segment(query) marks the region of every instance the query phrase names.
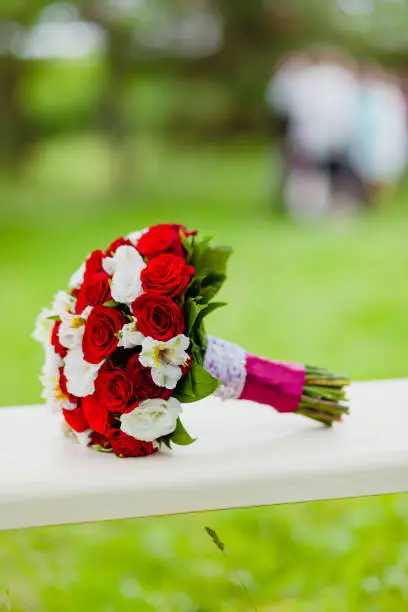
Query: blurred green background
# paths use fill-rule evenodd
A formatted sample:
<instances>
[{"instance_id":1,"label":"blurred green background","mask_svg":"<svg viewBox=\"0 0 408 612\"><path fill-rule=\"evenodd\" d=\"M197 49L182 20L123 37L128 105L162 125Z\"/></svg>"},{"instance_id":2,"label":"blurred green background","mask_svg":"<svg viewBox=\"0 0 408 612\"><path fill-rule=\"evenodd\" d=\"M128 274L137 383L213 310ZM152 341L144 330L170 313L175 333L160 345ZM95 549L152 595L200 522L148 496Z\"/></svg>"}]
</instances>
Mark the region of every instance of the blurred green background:
<instances>
[{"instance_id":1,"label":"blurred green background","mask_svg":"<svg viewBox=\"0 0 408 612\"><path fill-rule=\"evenodd\" d=\"M341 221L299 225L274 213L280 164L273 142L269 141L264 112L264 89L273 65L283 52L314 42L331 42L363 57L403 69L408 55L406 44L407 3L363 0L266 2L241 0L133 0L63 3L34 0L3 0L0 7L1 141L0 194L0 267L2 282L0 371L1 405L39 403L42 352L29 337L37 314L91 250L108 244L115 237L158 222L181 222L235 247L223 296L231 305L212 315L209 330L270 357L308 362L347 372L356 380L407 375L407 341L408 187L404 184L389 195L375 213ZM0 594L4 610L39 611L237 612L250 610L232 569L238 569L260 612L372 612L404 609L408 602L408 497L400 496L329 502L0 533ZM230 557L226 560L205 535L204 525L216 528Z\"/></svg>"}]
</instances>

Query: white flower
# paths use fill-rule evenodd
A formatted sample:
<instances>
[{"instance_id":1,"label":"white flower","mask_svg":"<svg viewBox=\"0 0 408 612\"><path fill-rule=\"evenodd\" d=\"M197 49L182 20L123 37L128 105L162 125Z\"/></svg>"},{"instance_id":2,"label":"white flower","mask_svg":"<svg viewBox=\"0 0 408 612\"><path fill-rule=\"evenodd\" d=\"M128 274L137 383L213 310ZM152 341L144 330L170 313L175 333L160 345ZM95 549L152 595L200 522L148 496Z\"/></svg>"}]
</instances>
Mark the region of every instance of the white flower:
<instances>
[{"instance_id":1,"label":"white flower","mask_svg":"<svg viewBox=\"0 0 408 612\"><path fill-rule=\"evenodd\" d=\"M60 412L62 409L69 410L76 408L76 404L71 403L68 398L62 391L59 384L59 369L63 364L63 360L55 352L52 346L48 345L45 348L45 362L42 369L42 375L40 378L44 388L41 396L46 400L47 407L53 412Z\"/></svg>"},{"instance_id":2,"label":"white flower","mask_svg":"<svg viewBox=\"0 0 408 612\"><path fill-rule=\"evenodd\" d=\"M142 333L137 330L137 322L134 316L132 321L124 325L120 333L120 338L118 346L127 349L133 348L141 345L145 337Z\"/></svg>"},{"instance_id":3,"label":"white flower","mask_svg":"<svg viewBox=\"0 0 408 612\"><path fill-rule=\"evenodd\" d=\"M120 303L130 304L142 293L142 289L140 275L145 266L143 259L134 247L127 245L121 245L116 251L113 257L105 257L102 262L103 268L108 275L112 275L111 292L112 298Z\"/></svg>"},{"instance_id":4,"label":"white flower","mask_svg":"<svg viewBox=\"0 0 408 612\"><path fill-rule=\"evenodd\" d=\"M182 375L182 371L180 366L185 365L188 360L188 355L186 351L189 345L189 338L181 334L165 342L161 342L150 337L145 338L142 345L142 350L139 359L141 364L145 367L150 367L152 378L156 385L170 389L174 389Z\"/></svg>"},{"instance_id":5,"label":"white flower","mask_svg":"<svg viewBox=\"0 0 408 612\"><path fill-rule=\"evenodd\" d=\"M141 229L143 230L133 232L127 235L126 238L132 242L136 247L137 243L143 234L144 234L150 229L148 228Z\"/></svg>"},{"instance_id":6,"label":"white flower","mask_svg":"<svg viewBox=\"0 0 408 612\"><path fill-rule=\"evenodd\" d=\"M169 400L157 399L144 400L139 406L132 411L126 414L122 414L120 418L122 431L138 440L149 442L153 441L162 436L172 433L176 427L177 419L182 410L182 406L178 400L174 398L170 398Z\"/></svg>"},{"instance_id":7,"label":"white flower","mask_svg":"<svg viewBox=\"0 0 408 612\"><path fill-rule=\"evenodd\" d=\"M70 349L82 343L82 340L85 329L85 323L93 307L89 306L84 309L80 316L78 315L66 312L61 318L61 324L59 328L58 334L60 342L64 347Z\"/></svg>"},{"instance_id":8,"label":"white flower","mask_svg":"<svg viewBox=\"0 0 408 612\"><path fill-rule=\"evenodd\" d=\"M59 384L58 379L51 379L45 383L43 381L44 387L42 397L45 399L47 408L49 408L51 412L55 413L59 413L63 410L73 410L78 406L75 404L70 402L68 398L62 392Z\"/></svg>"},{"instance_id":9,"label":"white flower","mask_svg":"<svg viewBox=\"0 0 408 612\"><path fill-rule=\"evenodd\" d=\"M70 289L80 289L84 279L85 265L87 264L83 263L81 265L74 273L71 277L68 285Z\"/></svg>"},{"instance_id":10,"label":"white flower","mask_svg":"<svg viewBox=\"0 0 408 612\"><path fill-rule=\"evenodd\" d=\"M85 361L84 359L81 345L77 345L69 350L65 358L65 367L64 371L67 379L67 388L69 392L78 397L83 397L92 394L95 389L94 383L103 361L98 364L91 364Z\"/></svg>"},{"instance_id":11,"label":"white flower","mask_svg":"<svg viewBox=\"0 0 408 612\"><path fill-rule=\"evenodd\" d=\"M32 334L32 338L41 343L49 343L50 341L52 329L54 325L55 321L49 318L53 315L52 311L48 309L43 308L37 318L35 328Z\"/></svg>"},{"instance_id":12,"label":"white flower","mask_svg":"<svg viewBox=\"0 0 408 612\"><path fill-rule=\"evenodd\" d=\"M49 345L45 345L45 361L42 368L42 375L47 378L59 377L59 368L63 365L63 361L61 357L56 353L53 346Z\"/></svg>"},{"instance_id":13,"label":"white flower","mask_svg":"<svg viewBox=\"0 0 408 612\"><path fill-rule=\"evenodd\" d=\"M74 297L63 291L58 291L54 298L52 309L53 315L59 316L61 318L68 312L73 312L75 309L75 304L76 300Z\"/></svg>"}]
</instances>

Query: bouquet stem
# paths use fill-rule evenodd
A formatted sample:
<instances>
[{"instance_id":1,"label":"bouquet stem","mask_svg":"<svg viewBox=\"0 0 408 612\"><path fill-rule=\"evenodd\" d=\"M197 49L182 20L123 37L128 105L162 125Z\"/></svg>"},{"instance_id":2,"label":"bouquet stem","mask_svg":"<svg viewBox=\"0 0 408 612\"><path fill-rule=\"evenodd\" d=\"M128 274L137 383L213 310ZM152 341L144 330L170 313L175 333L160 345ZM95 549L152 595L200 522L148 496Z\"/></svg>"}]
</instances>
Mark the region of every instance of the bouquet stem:
<instances>
[{"instance_id":1,"label":"bouquet stem","mask_svg":"<svg viewBox=\"0 0 408 612\"><path fill-rule=\"evenodd\" d=\"M310 366L306 366L305 378L305 382L302 395L296 412L310 418L322 423L327 426L331 426L335 422L341 421L343 415L348 414L349 411L346 402L346 395L345 388L350 382L347 376L334 374L324 369Z\"/></svg>"}]
</instances>

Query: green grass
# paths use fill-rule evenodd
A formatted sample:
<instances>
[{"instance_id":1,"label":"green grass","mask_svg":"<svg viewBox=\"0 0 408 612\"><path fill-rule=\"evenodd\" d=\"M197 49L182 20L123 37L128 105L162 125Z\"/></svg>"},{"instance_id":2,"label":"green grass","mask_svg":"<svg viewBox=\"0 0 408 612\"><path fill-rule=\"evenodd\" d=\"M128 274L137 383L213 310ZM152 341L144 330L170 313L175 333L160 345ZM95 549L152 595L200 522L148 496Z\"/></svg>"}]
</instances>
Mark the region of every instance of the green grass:
<instances>
[{"instance_id":1,"label":"green grass","mask_svg":"<svg viewBox=\"0 0 408 612\"><path fill-rule=\"evenodd\" d=\"M110 163L95 141L76 141L50 145L32 164L29 176L15 184L9 180L3 185L0 238L0 269L3 289L1 303L0 404L39 403L40 388L37 377L42 358L40 349L29 337L37 312L65 282L86 254L120 234L158 222L180 221L235 247L223 296L230 304L210 318L208 330L245 345L251 351L278 358L304 361L348 373L356 380L407 375L408 285L405 281L408 261L408 213L404 209L405 191L383 212L354 222L303 227L275 219L268 213L265 152L256 147L237 146L223 150L186 151L170 155L147 149L139 167L141 179L131 195L106 196L106 171ZM229 557L242 576L260 612L372 612L404 609L408 601L408 497L398 496L244 510L0 533L0 591L10 589L12 610L36 611L167 612L242 612L250 610L228 564L203 531L206 524L214 527L226 544ZM76 157L70 161L69 150L72 146Z\"/></svg>"}]
</instances>

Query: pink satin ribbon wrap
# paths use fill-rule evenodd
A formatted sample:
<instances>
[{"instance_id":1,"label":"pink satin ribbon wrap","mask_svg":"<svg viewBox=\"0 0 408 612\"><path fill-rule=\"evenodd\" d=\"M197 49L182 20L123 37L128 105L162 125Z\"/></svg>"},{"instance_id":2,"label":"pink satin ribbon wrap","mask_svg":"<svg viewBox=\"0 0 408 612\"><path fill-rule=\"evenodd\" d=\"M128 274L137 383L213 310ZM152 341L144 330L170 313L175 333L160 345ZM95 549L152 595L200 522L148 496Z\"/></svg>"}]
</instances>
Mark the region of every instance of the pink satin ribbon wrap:
<instances>
[{"instance_id":1,"label":"pink satin ribbon wrap","mask_svg":"<svg viewBox=\"0 0 408 612\"><path fill-rule=\"evenodd\" d=\"M287 413L296 411L301 398L305 381L305 366L301 364L276 361L271 361L267 359L247 354L246 361L246 368L247 372L245 384L241 394L240 399L249 400L269 405L276 409L279 413Z\"/></svg>"}]
</instances>

